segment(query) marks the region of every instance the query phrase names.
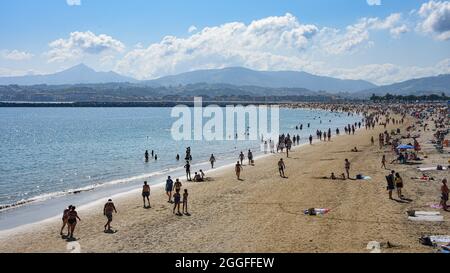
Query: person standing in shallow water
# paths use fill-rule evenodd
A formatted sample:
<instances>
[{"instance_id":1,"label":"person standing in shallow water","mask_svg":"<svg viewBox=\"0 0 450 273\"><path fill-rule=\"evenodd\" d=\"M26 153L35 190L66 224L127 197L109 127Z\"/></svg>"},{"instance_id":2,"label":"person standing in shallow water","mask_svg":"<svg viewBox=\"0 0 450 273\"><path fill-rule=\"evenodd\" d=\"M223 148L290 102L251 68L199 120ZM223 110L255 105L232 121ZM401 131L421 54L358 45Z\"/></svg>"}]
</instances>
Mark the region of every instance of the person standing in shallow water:
<instances>
[{"instance_id":1,"label":"person standing in shallow water","mask_svg":"<svg viewBox=\"0 0 450 273\"><path fill-rule=\"evenodd\" d=\"M149 160L149 155L148 150L146 150L144 155L145 157L145 161L148 162Z\"/></svg>"},{"instance_id":2,"label":"person standing in shallow water","mask_svg":"<svg viewBox=\"0 0 450 273\"><path fill-rule=\"evenodd\" d=\"M312 145L312 142L313 138L311 134L309 138L310 145Z\"/></svg>"},{"instance_id":3,"label":"person standing in shallow water","mask_svg":"<svg viewBox=\"0 0 450 273\"><path fill-rule=\"evenodd\" d=\"M242 151L241 151L239 156L240 164L243 165L243 161L245 157Z\"/></svg>"},{"instance_id":4,"label":"person standing in shallow water","mask_svg":"<svg viewBox=\"0 0 450 273\"><path fill-rule=\"evenodd\" d=\"M191 173L190 168L191 167L189 161L186 161L186 163L184 167L186 171L186 176L188 181L192 181L191 177Z\"/></svg>"},{"instance_id":5,"label":"person standing in shallow water","mask_svg":"<svg viewBox=\"0 0 450 273\"><path fill-rule=\"evenodd\" d=\"M211 156L209 160L211 164L211 168L213 169L214 168L214 164L216 160L213 154L211 154Z\"/></svg>"}]
</instances>

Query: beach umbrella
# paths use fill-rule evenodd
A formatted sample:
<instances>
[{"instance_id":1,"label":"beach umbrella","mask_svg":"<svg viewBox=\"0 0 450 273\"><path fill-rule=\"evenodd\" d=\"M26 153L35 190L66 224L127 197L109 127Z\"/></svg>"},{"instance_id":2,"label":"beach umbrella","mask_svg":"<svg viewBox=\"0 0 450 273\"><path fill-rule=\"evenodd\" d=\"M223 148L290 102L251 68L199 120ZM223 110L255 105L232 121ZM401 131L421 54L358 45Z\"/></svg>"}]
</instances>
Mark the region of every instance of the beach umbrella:
<instances>
[{"instance_id":1,"label":"beach umbrella","mask_svg":"<svg viewBox=\"0 0 450 273\"><path fill-rule=\"evenodd\" d=\"M414 146L408 145L401 145L397 146L397 149L414 149Z\"/></svg>"}]
</instances>

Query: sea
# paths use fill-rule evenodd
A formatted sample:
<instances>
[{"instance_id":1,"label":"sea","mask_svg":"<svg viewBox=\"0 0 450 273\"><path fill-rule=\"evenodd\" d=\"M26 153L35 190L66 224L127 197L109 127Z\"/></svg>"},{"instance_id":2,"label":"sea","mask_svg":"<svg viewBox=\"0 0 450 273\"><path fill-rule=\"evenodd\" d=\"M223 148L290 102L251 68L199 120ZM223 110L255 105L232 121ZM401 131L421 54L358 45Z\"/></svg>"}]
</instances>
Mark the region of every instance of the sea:
<instances>
[{"instance_id":1,"label":"sea","mask_svg":"<svg viewBox=\"0 0 450 273\"><path fill-rule=\"evenodd\" d=\"M192 172L201 169L206 172L210 170L209 157L214 153L217 167L228 165L236 161L240 152L251 149L256 157L263 154L261 136L253 140L238 140L233 138L226 140L174 140L172 133L172 125L180 118L171 116L172 108L86 108L56 107L44 108L34 107L14 108L0 108L0 231L58 216L67 205L72 204L77 206L108 198L113 195L140 188L144 180L153 185L164 183L168 175L178 177L184 174L184 160L186 147L191 147L192 161ZM324 110L279 108L280 133L300 135L302 143L306 143L310 134L316 137L316 129L327 131L330 127L334 136L337 127L343 133L344 126L361 121L362 117L355 114L332 112ZM145 162L144 155L145 150L154 151L158 159L150 158L149 162ZM295 129L303 123L303 130ZM176 154L180 154L180 161L176 160Z\"/></svg>"}]
</instances>

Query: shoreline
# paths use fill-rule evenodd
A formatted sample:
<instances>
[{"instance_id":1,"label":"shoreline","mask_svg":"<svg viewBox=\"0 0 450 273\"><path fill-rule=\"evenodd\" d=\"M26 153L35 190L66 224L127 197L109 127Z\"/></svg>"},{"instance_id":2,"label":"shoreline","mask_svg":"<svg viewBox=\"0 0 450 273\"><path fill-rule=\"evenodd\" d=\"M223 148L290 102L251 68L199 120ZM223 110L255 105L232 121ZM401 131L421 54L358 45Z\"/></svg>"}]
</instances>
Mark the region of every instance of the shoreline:
<instances>
[{"instance_id":1,"label":"shoreline","mask_svg":"<svg viewBox=\"0 0 450 273\"><path fill-rule=\"evenodd\" d=\"M17 201L18 205L14 204L5 204L4 208L0 209L0 218L2 213L7 215L3 215L4 219L12 214L17 218L20 217L16 210L21 210L31 205L35 205L44 210L45 204L50 202L52 204L58 203L63 204L67 199L66 203L76 202L76 200L82 200L81 206L96 202L104 197L94 199L86 197L84 194L96 196L102 189L112 193L110 196L119 196L122 194L133 191L130 187L147 179L155 179L165 181L164 176L185 172L182 166L165 168L159 170L155 170L147 174L139 174L131 177L119 178L104 182L100 182L71 190L47 193L25 200ZM49 218L59 218L58 214L54 213L50 215L47 212L44 217L34 217L40 219L26 220L21 220L20 223L14 226L11 224L2 224L0 232L17 228L23 225L27 225L44 221ZM225 164L219 167L231 167L235 164L232 156L224 158ZM208 161L204 161L193 164L193 168L202 169L202 166L210 166ZM326 109L316 108L301 108L310 111L320 111L324 113L334 113ZM255 160L266 156L261 150L254 150ZM303 136L301 142L298 146L293 146L293 150L309 142ZM355 121L363 117L359 114L353 113ZM151 181L149 185L153 186L163 182L158 182L153 185ZM290 109L286 104L282 108ZM104 193L105 198L110 194ZM335 112L345 113L345 111L337 111ZM270 157L270 152L266 155ZM28 215L32 212L29 210ZM210 172L210 170L204 173Z\"/></svg>"}]
</instances>

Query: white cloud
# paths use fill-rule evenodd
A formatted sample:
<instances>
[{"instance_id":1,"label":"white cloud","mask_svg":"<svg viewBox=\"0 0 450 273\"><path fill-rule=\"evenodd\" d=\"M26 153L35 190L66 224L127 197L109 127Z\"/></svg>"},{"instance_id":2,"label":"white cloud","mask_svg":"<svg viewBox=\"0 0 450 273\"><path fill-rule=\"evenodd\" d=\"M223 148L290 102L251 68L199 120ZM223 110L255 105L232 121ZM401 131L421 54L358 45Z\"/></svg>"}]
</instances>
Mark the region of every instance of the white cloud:
<instances>
[{"instance_id":1,"label":"white cloud","mask_svg":"<svg viewBox=\"0 0 450 273\"><path fill-rule=\"evenodd\" d=\"M377 5L377 6L381 5L381 0L367 0L367 4L371 6Z\"/></svg>"},{"instance_id":2,"label":"white cloud","mask_svg":"<svg viewBox=\"0 0 450 273\"><path fill-rule=\"evenodd\" d=\"M439 40L450 40L450 1L429 1L428 3L424 3L419 10L418 13L422 20L417 27L420 31L434 35L435 38Z\"/></svg>"},{"instance_id":3,"label":"white cloud","mask_svg":"<svg viewBox=\"0 0 450 273\"><path fill-rule=\"evenodd\" d=\"M389 84L408 80L414 78L418 78L438 75L439 74L450 74L450 57L439 62L435 65L426 67L414 66L401 66L389 63L383 64L374 64L364 65L349 69L343 68L328 69L326 68L321 72L325 75L337 77L345 79L364 79L380 85Z\"/></svg>"},{"instance_id":4,"label":"white cloud","mask_svg":"<svg viewBox=\"0 0 450 273\"><path fill-rule=\"evenodd\" d=\"M71 32L69 39L59 39L52 42L49 45L51 49L45 54L48 58L49 62L58 62L77 59L87 54L96 55L106 52L121 52L125 49L125 45L118 40L114 39L110 36L103 34L97 35L89 31L85 32Z\"/></svg>"},{"instance_id":5,"label":"white cloud","mask_svg":"<svg viewBox=\"0 0 450 273\"><path fill-rule=\"evenodd\" d=\"M370 31L375 30L388 30L393 37L399 37L400 35L409 31L409 29L406 25L402 23L402 17L400 13L394 13L384 19L376 18L378 17L370 18L362 18L355 24L346 27L344 34L342 31L336 29L324 28L321 30L322 44L323 49L330 54L338 55L343 53L352 52L361 47L369 47L374 44L370 41Z\"/></svg>"},{"instance_id":6,"label":"white cloud","mask_svg":"<svg viewBox=\"0 0 450 273\"><path fill-rule=\"evenodd\" d=\"M161 42L152 44L148 47L143 49L138 48L128 52L124 58L117 63L116 70L141 79L155 78L161 76L198 69L213 68L219 68L229 66L244 66L257 69L273 69L289 67L293 69L300 69L304 63L301 52L307 48L319 30L316 26L302 24L292 15L288 13L286 15L277 17L269 17L254 21L247 25L239 22L234 22L214 27L208 27L184 39L171 36L164 37Z\"/></svg>"},{"instance_id":7,"label":"white cloud","mask_svg":"<svg viewBox=\"0 0 450 273\"><path fill-rule=\"evenodd\" d=\"M81 4L81 0L66 0L66 3L70 6L80 6Z\"/></svg>"},{"instance_id":8,"label":"white cloud","mask_svg":"<svg viewBox=\"0 0 450 273\"><path fill-rule=\"evenodd\" d=\"M196 32L197 31L197 27L193 25L189 27L188 32L191 33Z\"/></svg>"},{"instance_id":9,"label":"white cloud","mask_svg":"<svg viewBox=\"0 0 450 273\"><path fill-rule=\"evenodd\" d=\"M31 59L34 55L30 53L22 51L14 50L11 51L7 50L3 50L1 53L2 58L6 59L7 60L20 61L27 60Z\"/></svg>"}]
</instances>

